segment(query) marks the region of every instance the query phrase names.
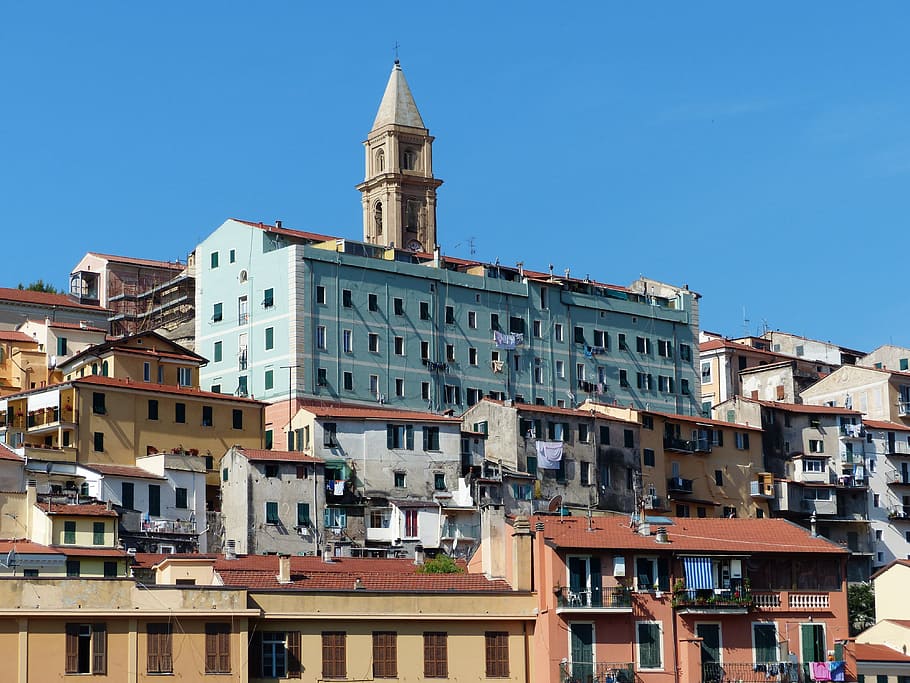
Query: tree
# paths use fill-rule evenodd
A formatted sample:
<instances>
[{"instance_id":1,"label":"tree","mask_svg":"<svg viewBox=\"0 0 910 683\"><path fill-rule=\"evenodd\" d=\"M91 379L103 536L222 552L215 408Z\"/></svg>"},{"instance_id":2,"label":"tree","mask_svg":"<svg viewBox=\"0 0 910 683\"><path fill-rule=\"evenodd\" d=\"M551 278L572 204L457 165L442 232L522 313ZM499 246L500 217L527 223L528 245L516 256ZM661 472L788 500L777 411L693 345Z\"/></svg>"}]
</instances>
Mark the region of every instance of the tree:
<instances>
[{"instance_id":1,"label":"tree","mask_svg":"<svg viewBox=\"0 0 910 683\"><path fill-rule=\"evenodd\" d=\"M850 635L854 636L875 623L874 596L873 588L871 582L848 585L847 595L848 601L848 615L850 626Z\"/></svg>"},{"instance_id":2,"label":"tree","mask_svg":"<svg viewBox=\"0 0 910 683\"><path fill-rule=\"evenodd\" d=\"M31 282L28 286L25 286L20 282L17 289L21 290L31 291L55 294L59 293L59 290L53 285L48 283L44 283L42 279Z\"/></svg>"},{"instance_id":3,"label":"tree","mask_svg":"<svg viewBox=\"0 0 910 683\"><path fill-rule=\"evenodd\" d=\"M426 561L422 567L417 571L427 574L440 574L463 573L464 569L457 564L453 558L443 554L440 554L435 557Z\"/></svg>"}]
</instances>

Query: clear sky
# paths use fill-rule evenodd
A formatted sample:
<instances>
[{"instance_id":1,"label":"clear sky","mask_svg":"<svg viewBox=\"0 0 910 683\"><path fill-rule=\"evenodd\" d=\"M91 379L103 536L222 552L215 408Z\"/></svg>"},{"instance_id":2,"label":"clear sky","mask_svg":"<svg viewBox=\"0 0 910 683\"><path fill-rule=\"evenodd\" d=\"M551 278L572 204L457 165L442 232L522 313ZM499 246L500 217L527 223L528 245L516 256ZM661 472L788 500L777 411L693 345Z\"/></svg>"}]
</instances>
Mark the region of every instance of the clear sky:
<instances>
[{"instance_id":1,"label":"clear sky","mask_svg":"<svg viewBox=\"0 0 910 683\"><path fill-rule=\"evenodd\" d=\"M401 62L424 121L434 136L435 174L446 182L439 190L438 237L445 254L554 270L626 286L642 273L702 293L702 328L730 335L758 332L763 325L866 350L887 342L910 347L910 289L901 253L907 254L910 165L910 6L906 3L676 3L126 2L35 2L4 2L0 8L0 221L3 237L2 287L40 278L66 288L68 273L86 251L181 260L228 216L359 239L362 235L360 196L353 186L363 179L363 142L378 106L399 42Z\"/></svg>"}]
</instances>

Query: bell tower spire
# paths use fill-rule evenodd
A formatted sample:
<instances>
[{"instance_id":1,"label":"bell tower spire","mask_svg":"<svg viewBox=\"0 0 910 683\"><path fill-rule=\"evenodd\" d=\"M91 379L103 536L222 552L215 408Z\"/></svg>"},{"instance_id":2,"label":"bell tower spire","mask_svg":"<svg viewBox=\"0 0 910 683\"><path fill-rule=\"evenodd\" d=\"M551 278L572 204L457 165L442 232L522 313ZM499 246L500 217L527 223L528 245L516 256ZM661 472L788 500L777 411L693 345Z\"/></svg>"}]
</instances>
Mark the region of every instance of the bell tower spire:
<instances>
[{"instance_id":1,"label":"bell tower spire","mask_svg":"<svg viewBox=\"0 0 910 683\"><path fill-rule=\"evenodd\" d=\"M443 182L434 178L432 168L432 137L424 124L400 65L396 59L371 130L365 143L366 163L365 180L356 187L362 194L364 218L364 242L427 252L436 247L436 190Z\"/></svg>"}]
</instances>

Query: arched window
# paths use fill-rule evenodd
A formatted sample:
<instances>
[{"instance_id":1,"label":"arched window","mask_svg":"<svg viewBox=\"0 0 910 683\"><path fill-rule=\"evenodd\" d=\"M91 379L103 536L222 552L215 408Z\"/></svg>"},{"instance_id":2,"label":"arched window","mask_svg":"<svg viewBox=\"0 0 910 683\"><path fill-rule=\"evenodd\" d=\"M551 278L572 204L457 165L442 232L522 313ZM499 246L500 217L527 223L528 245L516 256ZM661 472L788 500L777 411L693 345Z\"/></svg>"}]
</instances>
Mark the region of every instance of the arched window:
<instances>
[{"instance_id":1,"label":"arched window","mask_svg":"<svg viewBox=\"0 0 910 683\"><path fill-rule=\"evenodd\" d=\"M97 375L98 373L98 367L97 363L93 363L92 366L92 375Z\"/></svg>"},{"instance_id":2,"label":"arched window","mask_svg":"<svg viewBox=\"0 0 910 683\"><path fill-rule=\"evenodd\" d=\"M382 235L383 231L383 210L382 203L377 201L374 208L374 223L375 233L377 236Z\"/></svg>"},{"instance_id":3,"label":"arched window","mask_svg":"<svg viewBox=\"0 0 910 683\"><path fill-rule=\"evenodd\" d=\"M417 162L417 153L413 150L409 149L404 151L403 155L402 164L404 170L415 170Z\"/></svg>"},{"instance_id":4,"label":"arched window","mask_svg":"<svg viewBox=\"0 0 910 683\"><path fill-rule=\"evenodd\" d=\"M380 173L384 171L385 163L385 159L384 150L380 149L376 155L376 171Z\"/></svg>"},{"instance_id":5,"label":"arched window","mask_svg":"<svg viewBox=\"0 0 910 683\"><path fill-rule=\"evenodd\" d=\"M107 377L109 372L109 364L106 360L102 362L101 371L102 376Z\"/></svg>"},{"instance_id":6,"label":"arched window","mask_svg":"<svg viewBox=\"0 0 910 683\"><path fill-rule=\"evenodd\" d=\"M419 228L419 223L420 205L417 200L409 199L406 203L405 225L408 230L416 232Z\"/></svg>"}]
</instances>

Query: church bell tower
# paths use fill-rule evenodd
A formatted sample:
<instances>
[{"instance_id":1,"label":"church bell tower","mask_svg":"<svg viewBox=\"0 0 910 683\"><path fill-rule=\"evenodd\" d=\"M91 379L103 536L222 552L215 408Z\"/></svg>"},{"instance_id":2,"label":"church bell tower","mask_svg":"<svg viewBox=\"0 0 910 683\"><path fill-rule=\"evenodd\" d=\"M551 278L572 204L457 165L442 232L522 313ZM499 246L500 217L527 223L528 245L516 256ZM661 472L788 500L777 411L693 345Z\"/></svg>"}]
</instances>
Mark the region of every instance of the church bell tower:
<instances>
[{"instance_id":1,"label":"church bell tower","mask_svg":"<svg viewBox=\"0 0 910 683\"><path fill-rule=\"evenodd\" d=\"M436 227L436 190L443 182L433 177L432 164L432 137L425 126L417 108L398 60L396 59L374 122L365 142L365 180L356 187L362 193L364 242L429 253L437 246Z\"/></svg>"}]
</instances>

